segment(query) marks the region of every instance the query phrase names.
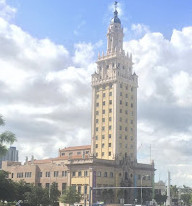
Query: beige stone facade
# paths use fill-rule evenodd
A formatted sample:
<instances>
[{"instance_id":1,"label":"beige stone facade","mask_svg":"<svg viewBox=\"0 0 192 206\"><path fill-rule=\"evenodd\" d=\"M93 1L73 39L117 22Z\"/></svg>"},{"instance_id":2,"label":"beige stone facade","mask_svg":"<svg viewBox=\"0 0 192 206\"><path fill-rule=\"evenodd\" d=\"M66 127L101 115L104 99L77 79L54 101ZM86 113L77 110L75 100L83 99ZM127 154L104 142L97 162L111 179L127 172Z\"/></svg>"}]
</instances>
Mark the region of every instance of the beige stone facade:
<instances>
[{"instance_id":1,"label":"beige stone facade","mask_svg":"<svg viewBox=\"0 0 192 206\"><path fill-rule=\"evenodd\" d=\"M109 26L107 36L107 50L106 54L99 55L97 62L97 70L92 76L92 122L91 145L80 146L76 147L69 147L59 150L59 157L42 160L27 160L24 164L12 162L3 162L3 169L10 172L9 177L15 181L23 179L27 182L44 187L49 187L51 183L56 182L60 191L65 190L67 186L73 185L83 195L82 203L91 203L102 199L101 190L94 188L107 187L134 187L145 186L152 186L154 177L154 163L148 164L142 164L137 162L137 97L138 77L132 70L132 58L131 54L125 54L123 47L123 29L116 10ZM138 191L135 188L129 195L125 195L126 203L131 203L136 196ZM114 202L118 202L117 194L117 190L113 189L114 193Z\"/></svg>"}]
</instances>

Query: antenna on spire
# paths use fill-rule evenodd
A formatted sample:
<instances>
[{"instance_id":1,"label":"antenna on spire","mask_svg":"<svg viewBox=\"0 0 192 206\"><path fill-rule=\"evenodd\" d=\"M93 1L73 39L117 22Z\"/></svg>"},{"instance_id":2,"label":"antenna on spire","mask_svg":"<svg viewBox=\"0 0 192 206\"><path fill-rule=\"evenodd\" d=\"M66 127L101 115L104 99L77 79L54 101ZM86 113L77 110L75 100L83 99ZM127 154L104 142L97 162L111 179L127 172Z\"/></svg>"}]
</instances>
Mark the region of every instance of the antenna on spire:
<instances>
[{"instance_id":1,"label":"antenna on spire","mask_svg":"<svg viewBox=\"0 0 192 206\"><path fill-rule=\"evenodd\" d=\"M115 8L115 12L117 10L117 6L118 2L116 0L114 3Z\"/></svg>"}]
</instances>

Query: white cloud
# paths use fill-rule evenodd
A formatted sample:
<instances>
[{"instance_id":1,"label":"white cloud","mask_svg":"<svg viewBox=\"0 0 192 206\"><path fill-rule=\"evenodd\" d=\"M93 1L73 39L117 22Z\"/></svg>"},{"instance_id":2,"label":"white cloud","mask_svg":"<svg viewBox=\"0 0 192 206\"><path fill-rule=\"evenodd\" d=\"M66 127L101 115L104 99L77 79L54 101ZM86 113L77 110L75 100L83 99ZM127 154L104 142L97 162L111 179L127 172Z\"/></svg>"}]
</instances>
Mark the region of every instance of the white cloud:
<instances>
[{"instance_id":1,"label":"white cloud","mask_svg":"<svg viewBox=\"0 0 192 206\"><path fill-rule=\"evenodd\" d=\"M143 24L132 24L131 27L132 32L133 31L135 36L137 37L141 37L145 34L150 32L149 27Z\"/></svg>"},{"instance_id":2,"label":"white cloud","mask_svg":"<svg viewBox=\"0 0 192 206\"><path fill-rule=\"evenodd\" d=\"M0 14L0 18L1 17L7 20L11 20L14 16L16 12L16 9L11 7L8 5L7 6L6 0L0 0L0 12L1 10Z\"/></svg>"}]
</instances>

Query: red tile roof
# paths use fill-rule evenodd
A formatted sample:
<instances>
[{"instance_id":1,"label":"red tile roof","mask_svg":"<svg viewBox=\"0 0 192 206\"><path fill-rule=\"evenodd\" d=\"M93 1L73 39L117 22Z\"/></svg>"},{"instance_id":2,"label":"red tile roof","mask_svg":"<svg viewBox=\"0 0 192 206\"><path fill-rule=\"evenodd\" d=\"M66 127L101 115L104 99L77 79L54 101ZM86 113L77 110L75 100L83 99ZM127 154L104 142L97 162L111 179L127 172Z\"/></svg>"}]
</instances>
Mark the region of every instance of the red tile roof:
<instances>
[{"instance_id":1,"label":"red tile roof","mask_svg":"<svg viewBox=\"0 0 192 206\"><path fill-rule=\"evenodd\" d=\"M77 146L67 147L60 150L61 151L69 151L82 150L86 149L89 150L91 149L91 145L84 145L82 146Z\"/></svg>"}]
</instances>

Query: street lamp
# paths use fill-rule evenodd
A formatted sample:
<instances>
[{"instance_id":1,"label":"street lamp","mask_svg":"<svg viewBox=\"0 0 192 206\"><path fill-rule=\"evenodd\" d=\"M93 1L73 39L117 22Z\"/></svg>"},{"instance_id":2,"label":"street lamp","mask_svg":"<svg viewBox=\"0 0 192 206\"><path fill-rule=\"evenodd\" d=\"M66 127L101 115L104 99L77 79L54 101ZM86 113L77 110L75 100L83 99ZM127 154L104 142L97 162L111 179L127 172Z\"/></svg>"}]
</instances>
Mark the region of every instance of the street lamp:
<instances>
[{"instance_id":1,"label":"street lamp","mask_svg":"<svg viewBox=\"0 0 192 206\"><path fill-rule=\"evenodd\" d=\"M149 177L149 175L145 175L141 176L141 206L142 206L143 199L142 198L142 182L144 177Z\"/></svg>"}]
</instances>

